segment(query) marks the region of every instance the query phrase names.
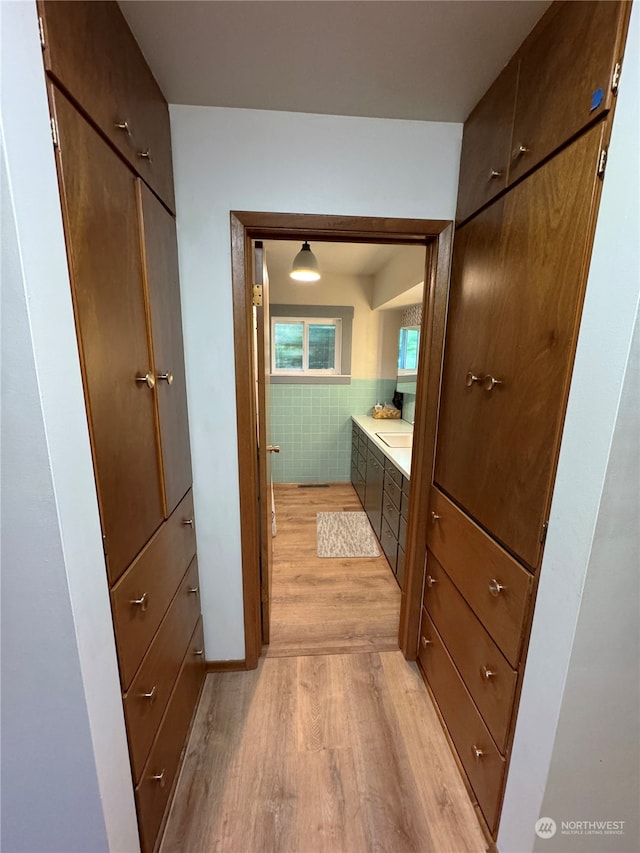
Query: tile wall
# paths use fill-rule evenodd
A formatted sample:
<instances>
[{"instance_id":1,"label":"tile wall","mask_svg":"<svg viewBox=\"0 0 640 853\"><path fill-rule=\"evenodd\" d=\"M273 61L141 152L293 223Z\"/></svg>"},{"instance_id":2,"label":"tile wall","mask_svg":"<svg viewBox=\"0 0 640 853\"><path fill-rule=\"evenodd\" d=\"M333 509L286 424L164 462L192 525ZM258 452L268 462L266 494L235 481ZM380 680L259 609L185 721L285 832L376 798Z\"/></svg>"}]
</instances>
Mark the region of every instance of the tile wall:
<instances>
[{"instance_id":1,"label":"tile wall","mask_svg":"<svg viewBox=\"0 0 640 853\"><path fill-rule=\"evenodd\" d=\"M272 470L274 482L298 483L317 482L348 482L350 478L351 436L351 416L370 414L371 407L377 402L391 402L395 387L395 379L381 380L354 380L348 385L308 385L294 384L271 385L271 442L280 446L280 453L272 455Z\"/></svg>"}]
</instances>

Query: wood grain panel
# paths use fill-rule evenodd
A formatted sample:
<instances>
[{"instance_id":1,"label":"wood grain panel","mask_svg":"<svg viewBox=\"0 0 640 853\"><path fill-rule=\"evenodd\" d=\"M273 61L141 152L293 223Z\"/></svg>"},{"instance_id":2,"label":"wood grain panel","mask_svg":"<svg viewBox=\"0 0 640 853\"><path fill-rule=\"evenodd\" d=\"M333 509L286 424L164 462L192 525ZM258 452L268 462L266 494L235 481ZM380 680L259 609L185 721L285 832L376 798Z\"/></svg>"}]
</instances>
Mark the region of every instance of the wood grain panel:
<instances>
[{"instance_id":1,"label":"wood grain panel","mask_svg":"<svg viewBox=\"0 0 640 853\"><path fill-rule=\"evenodd\" d=\"M614 66L621 59L631 3L608 0L590 1L555 2L519 51L520 72L513 133L512 160L509 172L509 183L515 181L576 134L611 108L614 97L611 84ZM520 146L528 150L520 154Z\"/></svg>"},{"instance_id":2,"label":"wood grain panel","mask_svg":"<svg viewBox=\"0 0 640 853\"><path fill-rule=\"evenodd\" d=\"M137 187L146 292L148 300L154 363L157 385L157 397L166 517L170 515L192 484L184 359L176 231L175 220L147 187L138 179ZM171 381L159 379L161 375L167 375Z\"/></svg>"},{"instance_id":3,"label":"wood grain panel","mask_svg":"<svg viewBox=\"0 0 640 853\"><path fill-rule=\"evenodd\" d=\"M170 699L139 783L135 789L143 853L151 853L154 849L165 814L181 759L204 678L204 656L196 653L203 649L203 631L200 619L191 638Z\"/></svg>"},{"instance_id":4,"label":"wood grain panel","mask_svg":"<svg viewBox=\"0 0 640 853\"><path fill-rule=\"evenodd\" d=\"M108 573L111 584L116 581L159 526L163 518L158 452L154 421L155 391L136 379L151 372L151 353L148 345L136 205L134 175L68 101L54 86L50 88L59 130L58 164L74 307L83 374Z\"/></svg>"},{"instance_id":5,"label":"wood grain panel","mask_svg":"<svg viewBox=\"0 0 640 853\"><path fill-rule=\"evenodd\" d=\"M199 584L197 560L194 558L180 586L136 675L123 699L134 781L138 782L165 708L167 704L187 648L200 614Z\"/></svg>"},{"instance_id":6,"label":"wood grain panel","mask_svg":"<svg viewBox=\"0 0 640 853\"><path fill-rule=\"evenodd\" d=\"M194 518L192 493L188 492L173 514L162 526L140 555L111 591L111 602L117 645L122 689L127 689L156 631L177 588L195 553L196 545L194 528L184 522ZM139 605L132 603L143 599L143 604Z\"/></svg>"},{"instance_id":7,"label":"wood grain panel","mask_svg":"<svg viewBox=\"0 0 640 853\"><path fill-rule=\"evenodd\" d=\"M595 176L603 129L598 125L459 230L453 267L436 464L435 482L495 537L533 569L540 564L544 524L547 518L583 299L601 181ZM469 387L464 379L469 372L478 377L493 376L502 383L487 391L476 381Z\"/></svg>"},{"instance_id":8,"label":"wood grain panel","mask_svg":"<svg viewBox=\"0 0 640 853\"><path fill-rule=\"evenodd\" d=\"M463 596L512 665L517 667L521 650L524 621L527 614L532 584L532 576L501 548L444 495L432 486L430 505L432 511L440 518L429 524L427 539L428 548L445 569ZM492 594L490 588L491 581L497 581L502 588L496 596Z\"/></svg>"},{"instance_id":9,"label":"wood grain panel","mask_svg":"<svg viewBox=\"0 0 640 853\"><path fill-rule=\"evenodd\" d=\"M437 628L453 661L475 702L500 751L505 754L518 673L512 668L432 554L427 552L427 579L424 592L424 605L429 616Z\"/></svg>"},{"instance_id":10,"label":"wood grain panel","mask_svg":"<svg viewBox=\"0 0 640 853\"><path fill-rule=\"evenodd\" d=\"M510 160L513 123L518 79L519 62L517 58L510 62L497 78L465 121L463 135L456 219L459 223L467 218L506 187Z\"/></svg>"},{"instance_id":11,"label":"wood grain panel","mask_svg":"<svg viewBox=\"0 0 640 853\"><path fill-rule=\"evenodd\" d=\"M419 661L439 707L459 756L491 831L495 831L499 815L500 796L506 764L476 708L439 635L425 611L423 610L422 636L427 642L426 647L421 641ZM477 757L477 750L481 750L481 755Z\"/></svg>"}]
</instances>

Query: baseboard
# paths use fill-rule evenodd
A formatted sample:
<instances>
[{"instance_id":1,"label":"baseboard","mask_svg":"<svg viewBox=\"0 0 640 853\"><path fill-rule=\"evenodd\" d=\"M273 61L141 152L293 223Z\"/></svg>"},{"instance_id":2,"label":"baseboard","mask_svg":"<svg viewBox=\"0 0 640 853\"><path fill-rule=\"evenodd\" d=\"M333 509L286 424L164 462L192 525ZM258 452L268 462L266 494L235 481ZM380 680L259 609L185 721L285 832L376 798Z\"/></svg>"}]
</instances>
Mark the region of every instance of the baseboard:
<instances>
[{"instance_id":1,"label":"baseboard","mask_svg":"<svg viewBox=\"0 0 640 853\"><path fill-rule=\"evenodd\" d=\"M206 661L205 668L206 672L220 672L243 671L247 670L246 659L242 659L240 660L208 661Z\"/></svg>"}]
</instances>

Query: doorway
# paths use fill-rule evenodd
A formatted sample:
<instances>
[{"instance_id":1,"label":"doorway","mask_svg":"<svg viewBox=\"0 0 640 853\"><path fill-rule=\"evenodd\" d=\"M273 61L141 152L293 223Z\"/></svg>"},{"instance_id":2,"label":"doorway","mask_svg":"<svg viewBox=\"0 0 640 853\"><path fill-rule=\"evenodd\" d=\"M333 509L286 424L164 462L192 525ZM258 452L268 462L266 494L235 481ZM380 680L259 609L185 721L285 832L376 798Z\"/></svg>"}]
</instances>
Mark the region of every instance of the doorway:
<instances>
[{"instance_id":1,"label":"doorway","mask_svg":"<svg viewBox=\"0 0 640 853\"><path fill-rule=\"evenodd\" d=\"M427 247L419 375L420 379L416 397L414 440L411 470L411 508L408 519L405 582L401 601L398 645L409 660L416 656L429 487L432 479L438 399L448 292L448 281L453 225L447 221L390 219L240 212L231 212L232 264L237 414L245 634L245 664L248 669L256 667L262 648L261 571L260 559L261 539L259 507L259 473L256 446L257 397L254 382L255 347L253 329L253 297L252 240L282 239L345 242L413 244Z\"/></svg>"}]
</instances>

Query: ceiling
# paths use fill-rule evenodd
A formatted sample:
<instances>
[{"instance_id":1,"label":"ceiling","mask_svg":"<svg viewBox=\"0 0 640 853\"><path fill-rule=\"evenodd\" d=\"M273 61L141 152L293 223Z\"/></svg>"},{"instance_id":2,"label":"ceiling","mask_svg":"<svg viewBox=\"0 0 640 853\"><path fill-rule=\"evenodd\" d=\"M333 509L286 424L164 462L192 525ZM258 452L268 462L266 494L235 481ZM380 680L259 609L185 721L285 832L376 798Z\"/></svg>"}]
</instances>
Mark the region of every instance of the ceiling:
<instances>
[{"instance_id":1,"label":"ceiling","mask_svg":"<svg viewBox=\"0 0 640 853\"><path fill-rule=\"evenodd\" d=\"M550 3L544 0L299 0L123 0L119 3L169 103L399 119L462 122Z\"/></svg>"},{"instance_id":2,"label":"ceiling","mask_svg":"<svg viewBox=\"0 0 640 853\"><path fill-rule=\"evenodd\" d=\"M318 261L320 272L348 275L373 276L399 252L419 252L423 258L426 252L424 247L375 244L311 241L311 248ZM288 272L294 258L301 248L302 241L276 240L264 241L267 264L269 268Z\"/></svg>"}]
</instances>

